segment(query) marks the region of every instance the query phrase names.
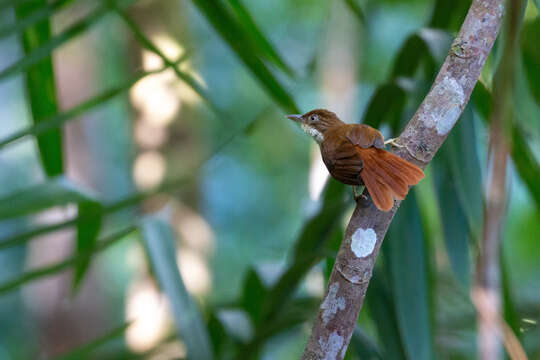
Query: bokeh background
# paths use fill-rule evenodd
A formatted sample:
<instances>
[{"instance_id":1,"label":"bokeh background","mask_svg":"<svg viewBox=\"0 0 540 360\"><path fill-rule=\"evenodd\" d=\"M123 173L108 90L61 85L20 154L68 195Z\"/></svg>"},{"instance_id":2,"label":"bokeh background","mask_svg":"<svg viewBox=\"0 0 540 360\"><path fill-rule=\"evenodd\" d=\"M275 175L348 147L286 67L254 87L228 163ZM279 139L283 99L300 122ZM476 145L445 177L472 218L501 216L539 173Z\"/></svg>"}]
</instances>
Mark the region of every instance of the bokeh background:
<instances>
[{"instance_id":1,"label":"bokeh background","mask_svg":"<svg viewBox=\"0 0 540 360\"><path fill-rule=\"evenodd\" d=\"M335 0L262 1L218 0L0 0L0 359L94 358L99 359L173 359L184 358L249 359L298 359L309 335L343 231L353 208L351 190L328 179L315 143L283 116L326 106L347 122L364 122L380 128L386 136L397 135L426 95L471 2L464 0ZM465 112L426 173L426 178L408 195L388 233L348 354L347 359L476 359L476 313L470 299L482 232L484 196L488 171L488 140L491 88L503 47L498 39ZM532 359L540 359L540 71L540 22L538 1L524 1L512 94L511 147L500 263L505 318Z\"/></svg>"}]
</instances>

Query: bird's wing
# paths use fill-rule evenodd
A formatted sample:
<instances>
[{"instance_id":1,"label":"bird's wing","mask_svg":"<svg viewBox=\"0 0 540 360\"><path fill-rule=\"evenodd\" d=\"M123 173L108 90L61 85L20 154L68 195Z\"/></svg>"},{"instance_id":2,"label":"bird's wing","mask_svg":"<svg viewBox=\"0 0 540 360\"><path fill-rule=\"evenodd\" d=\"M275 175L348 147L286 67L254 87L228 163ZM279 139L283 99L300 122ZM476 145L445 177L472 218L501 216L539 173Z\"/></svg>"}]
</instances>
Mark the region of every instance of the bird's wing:
<instances>
[{"instance_id":1,"label":"bird's wing","mask_svg":"<svg viewBox=\"0 0 540 360\"><path fill-rule=\"evenodd\" d=\"M349 185L360 185L362 182L360 175L364 165L362 157L361 157L357 146L347 141L339 142L338 146L334 141L334 146L325 146L329 143L325 142L321 143L321 151L323 160L329 171L333 177L342 182Z\"/></svg>"},{"instance_id":2,"label":"bird's wing","mask_svg":"<svg viewBox=\"0 0 540 360\"><path fill-rule=\"evenodd\" d=\"M359 146L363 148L375 147L380 149L384 149L384 138L381 133L377 130L367 125L361 124L351 124L347 125L346 138L353 144Z\"/></svg>"}]
</instances>

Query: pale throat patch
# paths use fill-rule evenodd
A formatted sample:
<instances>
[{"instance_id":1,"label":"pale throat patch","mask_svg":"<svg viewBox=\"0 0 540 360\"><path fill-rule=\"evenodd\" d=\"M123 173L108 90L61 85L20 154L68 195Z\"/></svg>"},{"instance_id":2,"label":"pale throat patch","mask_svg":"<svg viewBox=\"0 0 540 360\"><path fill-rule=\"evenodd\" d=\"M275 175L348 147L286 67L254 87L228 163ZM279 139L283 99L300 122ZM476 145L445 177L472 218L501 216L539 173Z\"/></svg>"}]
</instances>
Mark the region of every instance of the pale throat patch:
<instances>
[{"instance_id":1,"label":"pale throat patch","mask_svg":"<svg viewBox=\"0 0 540 360\"><path fill-rule=\"evenodd\" d=\"M309 125L302 123L301 126L304 132L312 137L319 143L321 143L323 140L324 142L324 137L322 133L320 131L313 127Z\"/></svg>"}]
</instances>

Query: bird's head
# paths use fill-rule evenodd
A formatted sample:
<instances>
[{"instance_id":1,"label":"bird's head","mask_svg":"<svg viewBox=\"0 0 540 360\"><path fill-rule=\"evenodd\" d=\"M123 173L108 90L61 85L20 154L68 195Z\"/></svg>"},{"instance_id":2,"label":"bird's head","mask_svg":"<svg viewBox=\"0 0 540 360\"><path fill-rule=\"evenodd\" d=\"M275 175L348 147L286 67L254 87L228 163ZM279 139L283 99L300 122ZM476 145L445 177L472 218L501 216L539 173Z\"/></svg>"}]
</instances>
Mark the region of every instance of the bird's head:
<instances>
[{"instance_id":1,"label":"bird's head","mask_svg":"<svg viewBox=\"0 0 540 360\"><path fill-rule=\"evenodd\" d=\"M334 113L324 109L317 109L308 112L302 115L287 115L288 118L301 124L302 129L319 143L324 141L326 131L336 126L343 125L343 123Z\"/></svg>"}]
</instances>

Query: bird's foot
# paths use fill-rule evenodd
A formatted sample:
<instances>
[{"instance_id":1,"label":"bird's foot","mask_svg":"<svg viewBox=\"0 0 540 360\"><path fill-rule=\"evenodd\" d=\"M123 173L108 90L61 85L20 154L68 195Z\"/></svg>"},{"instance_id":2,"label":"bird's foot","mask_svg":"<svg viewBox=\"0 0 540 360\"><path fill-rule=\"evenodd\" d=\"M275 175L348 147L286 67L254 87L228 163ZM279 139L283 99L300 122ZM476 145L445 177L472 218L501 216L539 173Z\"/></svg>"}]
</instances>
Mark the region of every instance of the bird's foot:
<instances>
[{"instance_id":1,"label":"bird's foot","mask_svg":"<svg viewBox=\"0 0 540 360\"><path fill-rule=\"evenodd\" d=\"M397 138L392 138L387 140L384 143L384 145L388 145L389 144L398 148L402 148L406 146L397 143Z\"/></svg>"},{"instance_id":2,"label":"bird's foot","mask_svg":"<svg viewBox=\"0 0 540 360\"><path fill-rule=\"evenodd\" d=\"M361 186L353 185L352 187L354 199L357 203L360 199L364 200L368 199L367 198L363 193L365 186ZM361 190L359 190L359 195L357 192L357 188L361 188Z\"/></svg>"}]
</instances>

